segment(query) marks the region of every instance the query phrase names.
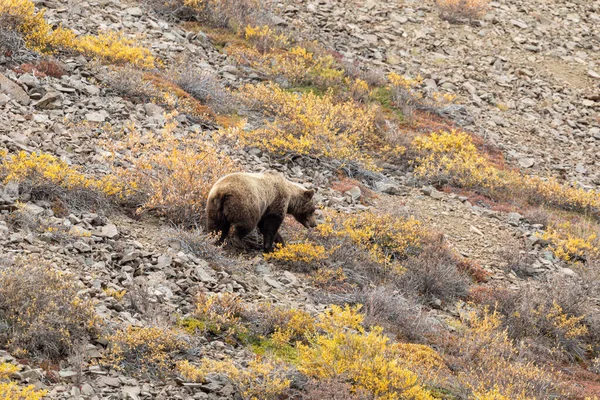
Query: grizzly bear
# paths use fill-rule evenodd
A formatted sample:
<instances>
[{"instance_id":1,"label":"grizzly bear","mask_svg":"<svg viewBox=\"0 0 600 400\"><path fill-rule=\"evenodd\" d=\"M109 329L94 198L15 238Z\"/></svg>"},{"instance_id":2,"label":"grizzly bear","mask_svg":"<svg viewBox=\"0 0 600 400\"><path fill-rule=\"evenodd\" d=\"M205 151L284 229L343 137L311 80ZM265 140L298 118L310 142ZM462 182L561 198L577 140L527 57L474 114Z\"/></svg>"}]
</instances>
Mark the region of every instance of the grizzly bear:
<instances>
[{"instance_id":1,"label":"grizzly bear","mask_svg":"<svg viewBox=\"0 0 600 400\"><path fill-rule=\"evenodd\" d=\"M233 244L243 249L245 248L242 239L257 227L263 236L264 242L264 249L267 253L272 250L274 243L284 244L283 238L278 232L286 213L291 215L300 223L307 228L316 227L315 208L313 200L314 190L307 190L299 185L291 182L278 173L273 172L263 173L234 173L224 176L216 182L209 192L206 209L207 225L208 232L222 232L217 243L222 244L227 237L232 226L234 227Z\"/></svg>"}]
</instances>

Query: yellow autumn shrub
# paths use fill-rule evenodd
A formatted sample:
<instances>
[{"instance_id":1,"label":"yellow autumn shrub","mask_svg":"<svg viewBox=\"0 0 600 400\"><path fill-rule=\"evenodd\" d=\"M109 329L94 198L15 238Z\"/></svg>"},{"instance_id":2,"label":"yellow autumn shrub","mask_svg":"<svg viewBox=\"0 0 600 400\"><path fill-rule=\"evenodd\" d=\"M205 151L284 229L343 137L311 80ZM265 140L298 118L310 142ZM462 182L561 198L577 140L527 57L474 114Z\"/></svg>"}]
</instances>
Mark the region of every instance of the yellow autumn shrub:
<instances>
[{"instance_id":1,"label":"yellow autumn shrub","mask_svg":"<svg viewBox=\"0 0 600 400\"><path fill-rule=\"evenodd\" d=\"M489 5L489 0L436 0L436 4L440 12L440 17L451 22L458 22L465 19L470 20L481 18L485 13Z\"/></svg>"},{"instance_id":2,"label":"yellow autumn shrub","mask_svg":"<svg viewBox=\"0 0 600 400\"><path fill-rule=\"evenodd\" d=\"M278 244L273 252L264 255L265 260L275 260L290 264L299 263L314 264L327 258L325 247L307 241L300 243L291 243L284 246Z\"/></svg>"},{"instance_id":3,"label":"yellow autumn shrub","mask_svg":"<svg viewBox=\"0 0 600 400\"><path fill-rule=\"evenodd\" d=\"M411 218L396 217L388 214L377 214L367 211L349 216L332 214L326 215L325 221L316 228L317 233L324 238L338 237L348 240L352 245L365 250L373 261L381 265L382 269L394 273L401 274L403 270L401 266L401 261L412 255L418 254L429 235L418 220Z\"/></svg>"},{"instance_id":4,"label":"yellow autumn shrub","mask_svg":"<svg viewBox=\"0 0 600 400\"><path fill-rule=\"evenodd\" d=\"M245 332L247 328L242 324L241 315L244 310L244 305L240 297L231 293L215 294L211 295L201 292L196 297L196 308L191 317L202 322L207 330L214 334L224 333L231 336L237 334Z\"/></svg>"},{"instance_id":5,"label":"yellow autumn shrub","mask_svg":"<svg viewBox=\"0 0 600 400\"><path fill-rule=\"evenodd\" d=\"M437 132L415 138L412 145L412 150L416 153L413 161L415 168L415 174L420 177L461 187L475 189L494 199L516 202L520 201L535 205L547 205L567 210L582 212L588 212L596 216L600 215L600 193L595 191L587 191L583 189L562 185L553 178L542 178L534 176L525 176L515 171L498 169L484 156L479 153L470 136L464 132L454 130Z\"/></svg>"},{"instance_id":6,"label":"yellow autumn shrub","mask_svg":"<svg viewBox=\"0 0 600 400\"><path fill-rule=\"evenodd\" d=\"M558 258L568 262L573 262L584 261L591 258L596 258L600 256L600 239L595 231L593 223L573 223L567 221L548 226L541 237L550 243L548 247Z\"/></svg>"},{"instance_id":7,"label":"yellow autumn shrub","mask_svg":"<svg viewBox=\"0 0 600 400\"><path fill-rule=\"evenodd\" d=\"M6 151L0 151L0 178L5 183L13 181L33 187L40 187L46 185L54 185L69 190L90 190L99 192L109 196L113 196L126 193L126 189L115 177L108 175L99 179L88 177L80 171L78 167L70 165L64 161L50 154L40 152L29 153L22 151L16 154L10 154Z\"/></svg>"},{"instance_id":8,"label":"yellow autumn shrub","mask_svg":"<svg viewBox=\"0 0 600 400\"><path fill-rule=\"evenodd\" d=\"M22 355L42 356L54 359L71 355L76 342L87 340L98 332L101 325L94 308L94 303L80 293L83 286L73 279L73 275L56 269L53 265L42 259L32 257L25 259L18 259L13 264L3 267L0 271L0 319L5 328L0 331L0 345Z\"/></svg>"},{"instance_id":9,"label":"yellow autumn shrub","mask_svg":"<svg viewBox=\"0 0 600 400\"><path fill-rule=\"evenodd\" d=\"M549 368L545 368L527 359L527 350L521 343L511 340L507 332L502 326L502 318L498 312L491 311L487 307L462 312L455 326L457 333L451 340L447 347L449 361L454 365L458 380L464 387L469 388L474 398L489 399L544 399L563 393L556 373Z\"/></svg>"},{"instance_id":10,"label":"yellow autumn shrub","mask_svg":"<svg viewBox=\"0 0 600 400\"><path fill-rule=\"evenodd\" d=\"M2 29L11 29L22 35L28 48L35 51L45 53L51 53L58 50L74 51L109 61L130 63L140 67L149 68L154 67L154 59L149 50L136 46L133 41L116 32L108 32L97 36L87 35L77 37L74 32L61 26L55 29L44 20L44 10L36 12L34 2L30 0L1 0L0 5L0 17L11 22Z\"/></svg>"},{"instance_id":11,"label":"yellow autumn shrub","mask_svg":"<svg viewBox=\"0 0 600 400\"><path fill-rule=\"evenodd\" d=\"M150 377L163 377L171 373L175 365L174 355L187 349L189 345L184 335L175 329L169 328L128 326L127 328L120 329L106 337L109 344L108 351L105 357L104 362L114 368L128 372L137 376Z\"/></svg>"},{"instance_id":12,"label":"yellow autumn shrub","mask_svg":"<svg viewBox=\"0 0 600 400\"><path fill-rule=\"evenodd\" d=\"M242 98L250 107L258 109L274 119L264 127L249 131L238 129L223 131L224 136L236 141L240 146L255 146L279 155L294 154L335 159L345 163L357 163L366 168L376 170L377 168L371 156L376 149L384 153L388 151L398 154L404 152L402 148L391 149L385 146L375 132L375 115L370 108L361 106L353 101L336 102L332 93L329 92L322 96L311 93L300 95L288 92L274 84L248 85L241 89Z\"/></svg>"},{"instance_id":13,"label":"yellow autumn shrub","mask_svg":"<svg viewBox=\"0 0 600 400\"><path fill-rule=\"evenodd\" d=\"M274 32L268 25L256 26L248 25L245 29L245 39L253 43L257 50L264 54L270 51L274 47L281 47L285 46L289 43L289 39L285 35Z\"/></svg>"},{"instance_id":14,"label":"yellow autumn shrub","mask_svg":"<svg viewBox=\"0 0 600 400\"><path fill-rule=\"evenodd\" d=\"M0 398L6 400L40 400L47 394L47 390L36 390L32 384L25 387L21 387L15 382L8 380L12 374L19 371L18 367L10 363L2 362L0 365Z\"/></svg>"},{"instance_id":15,"label":"yellow autumn shrub","mask_svg":"<svg viewBox=\"0 0 600 400\"><path fill-rule=\"evenodd\" d=\"M280 77L285 78L292 87L298 86L313 85L319 88L324 89L342 84L345 72L331 55L319 55L303 46L297 45L286 48L271 48L267 51L263 51L265 45L261 45L257 38L261 33L254 33L248 38L254 47L233 44L227 48L227 52L239 63L260 71L273 79ZM286 38L271 35L270 41L278 43L282 46L289 43ZM257 28L251 28L254 32Z\"/></svg>"},{"instance_id":16,"label":"yellow autumn shrub","mask_svg":"<svg viewBox=\"0 0 600 400\"><path fill-rule=\"evenodd\" d=\"M165 127L159 132L141 132L132 124L122 135L104 144L114 152L113 164L114 175L127 187L128 195L139 205L138 212L151 211L163 216L174 222L187 224L196 223L202 218L208 193L214 182L224 175L236 170L234 163L230 158L223 154L213 145L203 139L199 133L182 136L176 132L177 123L174 119L174 114L167 116Z\"/></svg>"},{"instance_id":17,"label":"yellow autumn shrub","mask_svg":"<svg viewBox=\"0 0 600 400\"><path fill-rule=\"evenodd\" d=\"M177 368L178 372L188 381L195 382L204 382L205 377L210 373L216 373L225 374L232 382L238 390L244 400L274 400L280 398L281 394L290 386L291 381L288 377L288 367L280 362L266 359L256 358L248 363L247 368L238 368L230 358L223 361L218 361L204 358L200 361L199 365L193 365L186 361L178 363Z\"/></svg>"},{"instance_id":18,"label":"yellow autumn shrub","mask_svg":"<svg viewBox=\"0 0 600 400\"><path fill-rule=\"evenodd\" d=\"M361 325L363 318L358 312L358 308L332 306L330 310L320 315L318 324L319 332L309 337L308 344L299 343L299 370L306 375L318 379L340 378L349 380L355 388L369 391L378 399L434 399L431 395L421 384L417 375L401 364L396 356L396 351L388 337L382 334L382 329L376 327L367 332Z\"/></svg>"}]
</instances>

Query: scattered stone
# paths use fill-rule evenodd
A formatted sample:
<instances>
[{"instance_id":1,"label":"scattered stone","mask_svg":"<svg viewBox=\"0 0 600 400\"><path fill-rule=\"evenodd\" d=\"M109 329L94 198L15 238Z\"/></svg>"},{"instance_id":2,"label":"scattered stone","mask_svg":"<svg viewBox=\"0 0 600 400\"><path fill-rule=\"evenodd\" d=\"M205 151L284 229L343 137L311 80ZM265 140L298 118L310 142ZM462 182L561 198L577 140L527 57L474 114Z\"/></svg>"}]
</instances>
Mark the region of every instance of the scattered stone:
<instances>
[{"instance_id":1,"label":"scattered stone","mask_svg":"<svg viewBox=\"0 0 600 400\"><path fill-rule=\"evenodd\" d=\"M87 121L100 123L105 122L106 118L102 113L96 112L90 112L92 113L87 113L85 116Z\"/></svg>"},{"instance_id":2,"label":"scattered stone","mask_svg":"<svg viewBox=\"0 0 600 400\"><path fill-rule=\"evenodd\" d=\"M0 93L4 94L8 96L17 102L23 105L29 105L31 102L31 100L25 91L17 84L0 73Z\"/></svg>"}]
</instances>

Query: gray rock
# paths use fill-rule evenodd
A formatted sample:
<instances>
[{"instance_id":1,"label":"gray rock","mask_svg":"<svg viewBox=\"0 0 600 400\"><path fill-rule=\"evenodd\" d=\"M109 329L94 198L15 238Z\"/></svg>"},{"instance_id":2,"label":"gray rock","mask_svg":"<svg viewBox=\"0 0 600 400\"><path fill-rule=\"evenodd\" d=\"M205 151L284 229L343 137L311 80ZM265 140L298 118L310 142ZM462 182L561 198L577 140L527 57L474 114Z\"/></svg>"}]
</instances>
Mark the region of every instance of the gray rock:
<instances>
[{"instance_id":1,"label":"gray rock","mask_svg":"<svg viewBox=\"0 0 600 400\"><path fill-rule=\"evenodd\" d=\"M401 193L401 192L398 186L392 183L381 181L377 181L379 182L375 182L374 187L377 192L384 193L392 195L397 195Z\"/></svg>"},{"instance_id":2,"label":"gray rock","mask_svg":"<svg viewBox=\"0 0 600 400\"><path fill-rule=\"evenodd\" d=\"M103 237L109 238L110 239L114 239L118 237L119 236L119 232L115 224L108 224L102 227L100 235Z\"/></svg>"},{"instance_id":3,"label":"gray rock","mask_svg":"<svg viewBox=\"0 0 600 400\"><path fill-rule=\"evenodd\" d=\"M589 70L588 73L589 76L596 79L600 79L600 74L599 74L593 70Z\"/></svg>"},{"instance_id":4,"label":"gray rock","mask_svg":"<svg viewBox=\"0 0 600 400\"><path fill-rule=\"evenodd\" d=\"M141 392L141 387L137 386L124 386L121 390L122 394L126 400L128 399L135 400L139 400L139 396Z\"/></svg>"},{"instance_id":5,"label":"gray rock","mask_svg":"<svg viewBox=\"0 0 600 400\"><path fill-rule=\"evenodd\" d=\"M78 241L73 244L73 247L82 253L88 253L92 251L92 247L89 245L81 241Z\"/></svg>"},{"instance_id":6,"label":"gray rock","mask_svg":"<svg viewBox=\"0 0 600 400\"><path fill-rule=\"evenodd\" d=\"M518 161L519 165L523 168L530 168L534 166L535 164L535 159L530 157L522 157L524 158L519 158Z\"/></svg>"},{"instance_id":7,"label":"gray rock","mask_svg":"<svg viewBox=\"0 0 600 400\"><path fill-rule=\"evenodd\" d=\"M56 101L61 99L62 95L58 92L47 92L41 99L37 101L32 104L33 107L43 109L48 108Z\"/></svg>"},{"instance_id":8,"label":"gray rock","mask_svg":"<svg viewBox=\"0 0 600 400\"><path fill-rule=\"evenodd\" d=\"M25 91L17 84L0 73L0 92L7 95L14 100L23 105L29 105L31 102L31 100Z\"/></svg>"},{"instance_id":9,"label":"gray rock","mask_svg":"<svg viewBox=\"0 0 600 400\"><path fill-rule=\"evenodd\" d=\"M347 194L351 196L352 200L356 201L357 200L361 197L362 193L360 188L357 186L355 186L345 192Z\"/></svg>"},{"instance_id":10,"label":"gray rock","mask_svg":"<svg viewBox=\"0 0 600 400\"><path fill-rule=\"evenodd\" d=\"M523 217L522 216L522 215L516 212L510 212L509 214L508 212L507 219L508 223L513 226L519 226L519 224Z\"/></svg>"},{"instance_id":11,"label":"gray rock","mask_svg":"<svg viewBox=\"0 0 600 400\"><path fill-rule=\"evenodd\" d=\"M106 118L102 113L96 112L90 112L85 115L86 120L92 122L99 122L97 123L105 122Z\"/></svg>"},{"instance_id":12,"label":"gray rock","mask_svg":"<svg viewBox=\"0 0 600 400\"><path fill-rule=\"evenodd\" d=\"M144 14L143 10L139 7L130 7L125 10L126 13L132 16L136 17L140 17L144 15Z\"/></svg>"}]
</instances>

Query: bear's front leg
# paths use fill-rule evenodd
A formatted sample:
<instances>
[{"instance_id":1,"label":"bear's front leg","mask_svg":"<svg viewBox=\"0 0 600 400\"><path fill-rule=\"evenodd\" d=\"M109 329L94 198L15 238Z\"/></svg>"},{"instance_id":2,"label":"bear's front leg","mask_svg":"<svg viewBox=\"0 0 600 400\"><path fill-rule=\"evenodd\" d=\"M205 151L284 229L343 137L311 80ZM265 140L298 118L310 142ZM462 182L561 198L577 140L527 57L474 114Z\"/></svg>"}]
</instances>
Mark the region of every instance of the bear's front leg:
<instances>
[{"instance_id":1,"label":"bear's front leg","mask_svg":"<svg viewBox=\"0 0 600 400\"><path fill-rule=\"evenodd\" d=\"M283 242L282 236L277 232L283 221L283 216L273 214L266 216L259 222L258 226L260 231L263 235L264 243L264 252L271 252L273 249L273 245L274 241Z\"/></svg>"},{"instance_id":2,"label":"bear's front leg","mask_svg":"<svg viewBox=\"0 0 600 400\"><path fill-rule=\"evenodd\" d=\"M274 238L274 244L280 244L281 246L285 246L285 242L280 233L278 232L277 232Z\"/></svg>"}]
</instances>

